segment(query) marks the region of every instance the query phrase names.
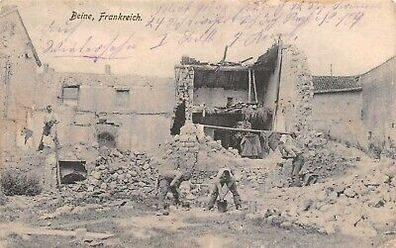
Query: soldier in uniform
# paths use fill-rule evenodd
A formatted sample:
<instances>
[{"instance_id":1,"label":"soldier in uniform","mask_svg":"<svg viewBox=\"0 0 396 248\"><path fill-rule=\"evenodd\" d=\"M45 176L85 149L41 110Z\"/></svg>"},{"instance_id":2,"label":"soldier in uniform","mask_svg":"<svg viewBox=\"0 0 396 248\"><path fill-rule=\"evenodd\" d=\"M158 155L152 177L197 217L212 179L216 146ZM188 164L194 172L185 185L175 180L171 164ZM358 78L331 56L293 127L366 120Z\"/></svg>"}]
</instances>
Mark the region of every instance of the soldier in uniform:
<instances>
[{"instance_id":1,"label":"soldier in uniform","mask_svg":"<svg viewBox=\"0 0 396 248\"><path fill-rule=\"evenodd\" d=\"M237 190L236 180L234 176L232 174L231 170L227 168L224 168L219 171L215 180L213 184L210 196L210 199L207 207L206 210L210 210L213 208L217 198L219 198L219 201L224 201L224 199L230 190L233 195L234 201L236 208L237 209L241 209L241 198Z\"/></svg>"},{"instance_id":2,"label":"soldier in uniform","mask_svg":"<svg viewBox=\"0 0 396 248\"><path fill-rule=\"evenodd\" d=\"M160 174L158 179L159 197L159 202L158 206L163 215L169 215L169 211L166 202L166 197L168 192L172 192L174 203L176 206L180 205L180 192L179 188L181 183L184 181L188 181L191 177L191 173L186 172L182 173L181 171L177 170L163 170Z\"/></svg>"}]
</instances>

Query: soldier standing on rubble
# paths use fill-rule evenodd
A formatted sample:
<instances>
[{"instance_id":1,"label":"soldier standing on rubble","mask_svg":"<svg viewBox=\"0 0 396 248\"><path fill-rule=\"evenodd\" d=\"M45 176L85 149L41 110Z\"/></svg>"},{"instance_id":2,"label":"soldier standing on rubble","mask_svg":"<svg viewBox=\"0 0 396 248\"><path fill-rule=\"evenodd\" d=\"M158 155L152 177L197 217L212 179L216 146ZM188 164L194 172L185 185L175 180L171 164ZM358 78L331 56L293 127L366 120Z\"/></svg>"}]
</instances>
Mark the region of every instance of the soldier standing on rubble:
<instances>
[{"instance_id":1,"label":"soldier standing on rubble","mask_svg":"<svg viewBox=\"0 0 396 248\"><path fill-rule=\"evenodd\" d=\"M231 170L227 168L224 168L219 171L215 180L211 191L210 198L207 208L204 210L210 210L213 208L217 198L219 197L219 201L224 201L224 199L228 192L230 191L232 192L236 209L241 209L241 199L239 194L237 190L236 181L235 177L232 174Z\"/></svg>"},{"instance_id":2,"label":"soldier standing on rubble","mask_svg":"<svg viewBox=\"0 0 396 248\"><path fill-rule=\"evenodd\" d=\"M46 113L44 117L43 124L44 124L42 134L40 141L38 151L43 150L45 145L51 148L54 152L48 153L45 163L46 163L45 170L44 183L44 187L46 191L51 191L60 184L57 174L59 168L57 168L58 163L57 160L58 160L57 155L58 143L56 125L60 122L57 116L54 112L51 105L46 106Z\"/></svg>"},{"instance_id":3,"label":"soldier standing on rubble","mask_svg":"<svg viewBox=\"0 0 396 248\"><path fill-rule=\"evenodd\" d=\"M169 215L169 211L166 202L166 197L168 192L172 192L174 203L176 206L180 205L180 192L179 188L181 183L184 181L188 181L191 177L191 173L187 172L182 173L181 171L175 170L165 170L159 173L158 183L157 187L159 188L159 202L158 206L163 215Z\"/></svg>"},{"instance_id":4,"label":"soldier standing on rubble","mask_svg":"<svg viewBox=\"0 0 396 248\"><path fill-rule=\"evenodd\" d=\"M48 142L44 142L45 137L47 137L51 139L54 143L58 142L57 137L57 133L56 126L59 122L59 120L57 116L54 112L51 105L48 105L46 108L47 113L44 117L44 125L42 134L38 150L43 150L44 146L45 145L43 144Z\"/></svg>"},{"instance_id":5,"label":"soldier standing on rubble","mask_svg":"<svg viewBox=\"0 0 396 248\"><path fill-rule=\"evenodd\" d=\"M304 164L304 159L302 151L292 144L289 144L292 142L286 142L285 138L283 136L278 143L278 148L282 156L282 158L287 159L292 159L292 166L291 179L292 181L291 186L301 186L300 175L299 175L302 168Z\"/></svg>"}]
</instances>

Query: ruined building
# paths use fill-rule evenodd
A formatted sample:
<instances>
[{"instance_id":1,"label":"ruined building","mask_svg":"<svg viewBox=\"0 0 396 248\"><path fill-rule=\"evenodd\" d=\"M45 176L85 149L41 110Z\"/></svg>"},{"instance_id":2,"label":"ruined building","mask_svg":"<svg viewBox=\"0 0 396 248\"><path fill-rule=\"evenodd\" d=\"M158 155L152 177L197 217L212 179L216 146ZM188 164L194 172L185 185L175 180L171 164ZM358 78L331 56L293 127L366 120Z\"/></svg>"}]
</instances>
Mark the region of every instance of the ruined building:
<instances>
[{"instance_id":1,"label":"ruined building","mask_svg":"<svg viewBox=\"0 0 396 248\"><path fill-rule=\"evenodd\" d=\"M38 109L43 109L48 104L52 104L59 113L60 123L58 127L58 134L63 144L68 145L80 144L111 147L116 147L123 150L130 150L139 151L152 149L168 139L173 102L173 86L170 78L153 78L134 75L115 75L110 72L110 66L106 66L105 72L101 74L95 73L84 73L56 72L45 65L44 72L39 74L39 80L37 84L36 93L44 90L48 93L44 96L36 97L35 103ZM40 133L41 126L40 121L43 117L37 114L32 122L39 124L33 127L34 133Z\"/></svg>"},{"instance_id":2,"label":"ruined building","mask_svg":"<svg viewBox=\"0 0 396 248\"><path fill-rule=\"evenodd\" d=\"M11 151L16 147L16 133L23 130L22 126L27 125L27 113L32 110L33 102L33 98L29 96L34 91L37 80L36 69L41 66L41 62L25 27L18 11L15 7L2 7L0 11L0 82L0 95L1 103L0 110L1 118L0 116L2 135L0 142L0 146L2 150Z\"/></svg>"},{"instance_id":3,"label":"ruined building","mask_svg":"<svg viewBox=\"0 0 396 248\"><path fill-rule=\"evenodd\" d=\"M223 60L216 64L204 63L188 57L183 57L181 63L175 67L176 75L176 100L177 106L175 110L172 134L178 134L180 127L189 122L203 125L205 134L216 140L221 140L223 146L238 148L240 140L236 139L234 134L241 128L254 133L268 133L272 131L281 132L302 132L310 129L310 118L312 111L313 84L311 74L307 66L306 57L293 46L284 46L279 40L252 64L246 65L242 62L234 63ZM244 126L244 122L249 124Z\"/></svg>"},{"instance_id":4,"label":"ruined building","mask_svg":"<svg viewBox=\"0 0 396 248\"><path fill-rule=\"evenodd\" d=\"M2 160L10 161L16 151L33 151L37 150L43 130L43 121L46 105L52 105L60 120L57 130L60 143L62 148L72 148L77 145L116 147L123 150L143 151L153 149L171 137L169 132L174 102L174 86L170 78L145 77L134 75L115 75L111 73L110 67L106 66L104 73L88 73L56 72L47 65L42 65L26 30L18 11L15 7L2 7L0 14L1 40L0 38L1 120L2 133L1 142Z\"/></svg>"},{"instance_id":5,"label":"ruined building","mask_svg":"<svg viewBox=\"0 0 396 248\"><path fill-rule=\"evenodd\" d=\"M14 150L36 150L42 133L45 106L51 105L59 117L58 134L62 147L72 147L79 145L115 147L125 150L151 150L180 132L181 127L187 123L199 124L207 136L220 141L224 147L234 147L242 152L240 134L267 134L273 132L295 132L304 134L314 129L324 131L337 138L342 138L363 146L394 146L395 134L394 57L383 64L364 74L351 77L339 77L311 76L305 55L292 45L284 45L280 39L252 64L250 59L239 62L226 62L226 56L218 63L201 62L189 57L183 57L181 63L175 66L175 79L148 77L133 75L114 75L108 65L102 73L56 72L47 65L42 65L17 9L12 7L3 7L0 14L1 37L0 41L1 115L2 136L0 140L3 155L11 156ZM340 108L346 111L335 111Z\"/></svg>"}]
</instances>

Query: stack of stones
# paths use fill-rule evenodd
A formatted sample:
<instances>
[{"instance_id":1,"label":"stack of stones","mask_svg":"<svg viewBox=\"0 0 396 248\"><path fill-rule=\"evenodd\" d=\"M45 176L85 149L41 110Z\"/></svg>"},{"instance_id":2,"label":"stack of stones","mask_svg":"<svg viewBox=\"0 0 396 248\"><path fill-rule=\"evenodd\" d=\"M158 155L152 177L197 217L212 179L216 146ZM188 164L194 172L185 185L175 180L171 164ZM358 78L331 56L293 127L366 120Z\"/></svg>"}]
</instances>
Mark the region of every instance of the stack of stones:
<instances>
[{"instance_id":1,"label":"stack of stones","mask_svg":"<svg viewBox=\"0 0 396 248\"><path fill-rule=\"evenodd\" d=\"M197 133L197 129L193 123L188 123L182 127L180 131L178 153L177 151L178 165L179 169L190 171L194 169L197 164L197 158L199 150L198 144Z\"/></svg>"},{"instance_id":2,"label":"stack of stones","mask_svg":"<svg viewBox=\"0 0 396 248\"><path fill-rule=\"evenodd\" d=\"M182 127L180 135L176 135L172 141L164 144L157 155L162 164L165 168L174 169L179 169L183 171L193 171L197 163L197 157L199 149L196 133L195 127L190 125L186 125Z\"/></svg>"},{"instance_id":3,"label":"stack of stones","mask_svg":"<svg viewBox=\"0 0 396 248\"><path fill-rule=\"evenodd\" d=\"M108 154L103 154L98 157L95 164L88 173L89 174L87 180L77 185L65 186L67 188L73 188L77 187L88 194L93 195L99 195L104 194L112 197L119 198L135 196L148 197L152 197L156 195L158 172L158 168L154 164L151 158L144 153L137 152L133 153L127 152L121 152L115 149L108 152Z\"/></svg>"}]
</instances>

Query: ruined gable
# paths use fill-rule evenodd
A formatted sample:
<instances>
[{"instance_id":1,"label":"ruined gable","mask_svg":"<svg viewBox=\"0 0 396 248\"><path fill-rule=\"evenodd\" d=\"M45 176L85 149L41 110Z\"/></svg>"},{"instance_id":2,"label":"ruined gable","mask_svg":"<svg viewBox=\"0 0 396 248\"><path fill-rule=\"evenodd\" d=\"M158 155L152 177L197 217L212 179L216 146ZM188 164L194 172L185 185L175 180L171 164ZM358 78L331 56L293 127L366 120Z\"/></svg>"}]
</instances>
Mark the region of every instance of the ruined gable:
<instances>
[{"instance_id":1,"label":"ruined gable","mask_svg":"<svg viewBox=\"0 0 396 248\"><path fill-rule=\"evenodd\" d=\"M21 17L16 7L10 6L12 7L2 7L0 13L0 51L3 53L13 57L20 58L25 58L35 62L39 66L41 66L41 62L35 49L28 33L25 27Z\"/></svg>"},{"instance_id":2,"label":"ruined gable","mask_svg":"<svg viewBox=\"0 0 396 248\"><path fill-rule=\"evenodd\" d=\"M313 87L313 83L311 73L308 67L306 55L296 47L291 45L283 48L282 51L281 72L279 98L279 110L282 114L282 116L277 115L276 126L276 131L301 132L310 132L312 129L311 119L312 115Z\"/></svg>"}]
</instances>

